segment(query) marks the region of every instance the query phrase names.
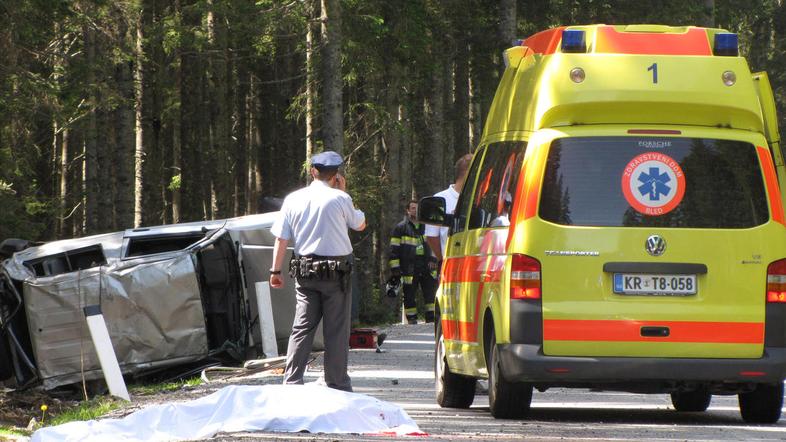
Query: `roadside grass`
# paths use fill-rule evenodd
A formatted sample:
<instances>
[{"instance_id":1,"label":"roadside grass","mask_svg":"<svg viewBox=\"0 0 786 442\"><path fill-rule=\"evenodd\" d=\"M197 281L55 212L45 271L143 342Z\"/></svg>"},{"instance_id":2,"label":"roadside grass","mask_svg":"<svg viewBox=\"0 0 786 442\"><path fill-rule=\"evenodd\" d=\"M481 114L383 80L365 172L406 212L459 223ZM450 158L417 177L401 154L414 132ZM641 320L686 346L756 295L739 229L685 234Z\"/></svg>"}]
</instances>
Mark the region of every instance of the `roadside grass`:
<instances>
[{"instance_id":1,"label":"roadside grass","mask_svg":"<svg viewBox=\"0 0 786 442\"><path fill-rule=\"evenodd\" d=\"M43 419L40 423L44 426L54 426L73 421L85 421L97 418L121 407L125 402L110 396L103 396L85 401L79 402L77 406L72 408L67 409L57 415L53 415L50 419Z\"/></svg>"},{"instance_id":2,"label":"roadside grass","mask_svg":"<svg viewBox=\"0 0 786 442\"><path fill-rule=\"evenodd\" d=\"M166 382L154 384L137 384L129 386L129 393L136 395L150 395L163 392L176 391L186 387L195 387L201 384L203 382L199 376L183 380L171 382Z\"/></svg>"},{"instance_id":3,"label":"roadside grass","mask_svg":"<svg viewBox=\"0 0 786 442\"><path fill-rule=\"evenodd\" d=\"M15 427L0 426L0 441L11 440L15 440L19 437L30 437L32 433L26 430L19 429Z\"/></svg>"},{"instance_id":4,"label":"roadside grass","mask_svg":"<svg viewBox=\"0 0 786 442\"><path fill-rule=\"evenodd\" d=\"M33 431L17 426L0 425L0 442L7 441L14 441L21 437L30 437L35 430L43 427L54 426L74 421L86 421L98 418L126 406L129 402L107 395L101 395L85 401L72 401L60 402L56 405L52 404L34 415L36 422L33 427ZM164 392L178 391L184 388L192 388L202 384L199 376L193 378L177 381L152 384L135 384L128 387L129 393L138 396L148 396Z\"/></svg>"}]
</instances>

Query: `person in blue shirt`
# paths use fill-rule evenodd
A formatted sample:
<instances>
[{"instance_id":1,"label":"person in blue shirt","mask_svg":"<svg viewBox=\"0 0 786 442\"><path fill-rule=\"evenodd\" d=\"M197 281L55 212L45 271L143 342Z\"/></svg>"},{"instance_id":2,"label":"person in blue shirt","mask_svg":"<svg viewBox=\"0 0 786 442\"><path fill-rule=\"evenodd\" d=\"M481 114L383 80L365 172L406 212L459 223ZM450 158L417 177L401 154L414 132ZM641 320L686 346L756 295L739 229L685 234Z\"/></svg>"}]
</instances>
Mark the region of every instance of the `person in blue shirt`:
<instances>
[{"instance_id":1,"label":"person in blue shirt","mask_svg":"<svg viewBox=\"0 0 786 442\"><path fill-rule=\"evenodd\" d=\"M337 152L327 151L312 156L310 173L314 180L309 186L293 192L285 198L278 218L270 231L276 237L273 254L273 265L270 271L270 286L275 289L283 286L281 271L288 244L293 243L294 253L289 270L296 283L296 312L288 346L286 367L283 380L284 384L301 384L311 351L315 330L323 319L324 347L324 380L327 386L346 391L352 391L351 381L347 372L351 315L350 275L352 268L352 248L347 229L362 231L366 226L364 213L354 207L352 199L346 192L346 180L338 171L344 160Z\"/></svg>"}]
</instances>

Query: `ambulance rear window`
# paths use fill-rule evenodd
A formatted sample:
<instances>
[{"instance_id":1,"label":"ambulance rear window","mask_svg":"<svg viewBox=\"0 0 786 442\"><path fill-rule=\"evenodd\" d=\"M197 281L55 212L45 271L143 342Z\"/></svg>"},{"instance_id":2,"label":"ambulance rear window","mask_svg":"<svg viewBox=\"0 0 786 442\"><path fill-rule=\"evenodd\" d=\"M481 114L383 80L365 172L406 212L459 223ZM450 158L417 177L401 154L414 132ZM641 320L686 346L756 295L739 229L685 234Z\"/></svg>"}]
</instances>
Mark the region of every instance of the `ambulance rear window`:
<instances>
[{"instance_id":1,"label":"ambulance rear window","mask_svg":"<svg viewBox=\"0 0 786 442\"><path fill-rule=\"evenodd\" d=\"M769 220L768 204L756 149L752 144L738 141L709 139L636 137L575 137L555 140L550 147L541 196L539 214L542 219L563 225L702 228L747 228L763 224Z\"/></svg>"}]
</instances>

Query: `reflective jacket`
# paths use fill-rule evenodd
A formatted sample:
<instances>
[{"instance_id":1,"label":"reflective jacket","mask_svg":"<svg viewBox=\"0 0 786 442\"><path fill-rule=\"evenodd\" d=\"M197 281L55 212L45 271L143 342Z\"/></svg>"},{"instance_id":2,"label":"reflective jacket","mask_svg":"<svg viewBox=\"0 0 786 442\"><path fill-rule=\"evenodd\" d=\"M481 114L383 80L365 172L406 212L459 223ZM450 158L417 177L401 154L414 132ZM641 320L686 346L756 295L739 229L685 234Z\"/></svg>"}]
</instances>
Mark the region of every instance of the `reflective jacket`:
<instances>
[{"instance_id":1,"label":"reflective jacket","mask_svg":"<svg viewBox=\"0 0 786 442\"><path fill-rule=\"evenodd\" d=\"M417 274L424 273L430 273L428 266L429 261L436 262L436 258L433 257L424 236L425 225L412 223L407 216L395 226L391 233L389 255L389 265L393 276L400 275L405 284L412 282L412 277Z\"/></svg>"}]
</instances>

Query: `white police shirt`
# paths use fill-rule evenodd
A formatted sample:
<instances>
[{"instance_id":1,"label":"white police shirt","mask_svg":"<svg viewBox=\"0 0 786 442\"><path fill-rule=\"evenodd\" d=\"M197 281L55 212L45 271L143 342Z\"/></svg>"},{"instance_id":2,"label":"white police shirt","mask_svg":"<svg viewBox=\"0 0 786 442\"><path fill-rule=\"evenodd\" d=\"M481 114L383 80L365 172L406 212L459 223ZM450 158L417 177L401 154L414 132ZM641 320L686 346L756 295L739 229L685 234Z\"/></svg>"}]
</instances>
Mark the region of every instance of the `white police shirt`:
<instances>
[{"instance_id":1,"label":"white police shirt","mask_svg":"<svg viewBox=\"0 0 786 442\"><path fill-rule=\"evenodd\" d=\"M348 233L348 228L359 229L365 221L365 215L361 210L355 209L351 197L343 191L331 187L323 181L314 180L310 185L289 194L284 200L279 216L271 228L271 233L282 240L294 241L295 255L345 256L352 253L352 248Z\"/></svg>"},{"instance_id":2,"label":"white police shirt","mask_svg":"<svg viewBox=\"0 0 786 442\"><path fill-rule=\"evenodd\" d=\"M446 202L446 214L453 214L455 211L459 196L459 192L455 188L453 183L448 188L433 195L435 196L444 198ZM424 234L428 237L440 237L441 250L444 260L445 256L448 233L448 227L442 227L434 225L426 225Z\"/></svg>"}]
</instances>

